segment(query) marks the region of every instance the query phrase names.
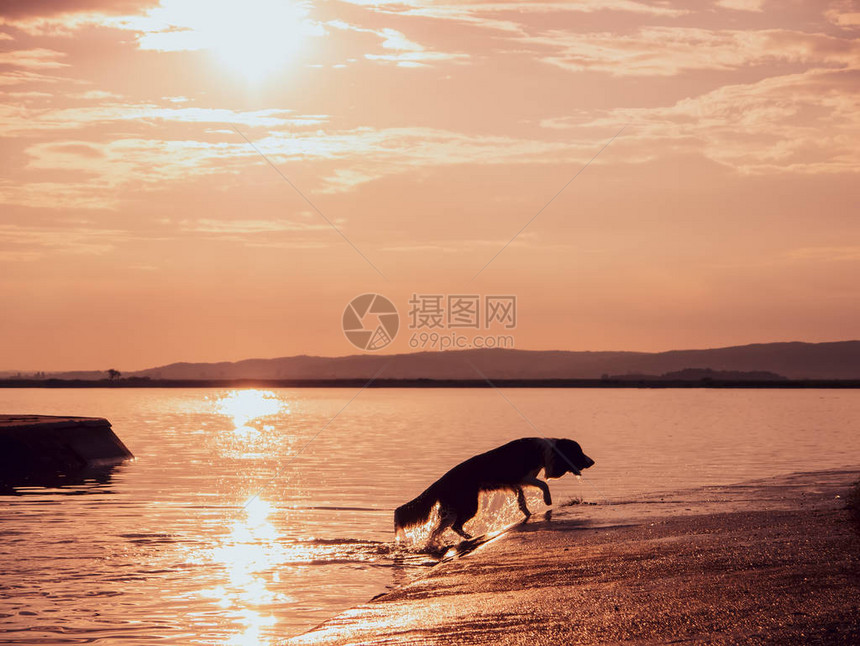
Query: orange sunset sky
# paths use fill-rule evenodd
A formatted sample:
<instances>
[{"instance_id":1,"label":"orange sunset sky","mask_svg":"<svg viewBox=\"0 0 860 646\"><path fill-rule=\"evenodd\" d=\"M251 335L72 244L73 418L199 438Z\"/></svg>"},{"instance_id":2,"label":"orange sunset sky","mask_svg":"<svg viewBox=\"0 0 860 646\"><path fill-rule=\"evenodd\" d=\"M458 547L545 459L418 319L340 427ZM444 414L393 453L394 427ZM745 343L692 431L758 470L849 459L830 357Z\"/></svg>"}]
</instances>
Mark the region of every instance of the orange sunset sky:
<instances>
[{"instance_id":1,"label":"orange sunset sky","mask_svg":"<svg viewBox=\"0 0 860 646\"><path fill-rule=\"evenodd\" d=\"M203 0L3 0L0 24L0 370L138 369L176 361L212 361L300 354L343 355L355 352L340 330L343 308L357 293L382 292L405 313L410 294L516 294L518 301L517 348L660 350L788 340L822 341L858 338L860 315L860 135L860 3L792 0L503 2L455 1L210 2ZM478 277L472 278L623 126L623 131ZM247 137L325 216L315 212L242 136ZM409 352L405 331L385 352ZM332 229L327 217L364 257Z\"/></svg>"}]
</instances>

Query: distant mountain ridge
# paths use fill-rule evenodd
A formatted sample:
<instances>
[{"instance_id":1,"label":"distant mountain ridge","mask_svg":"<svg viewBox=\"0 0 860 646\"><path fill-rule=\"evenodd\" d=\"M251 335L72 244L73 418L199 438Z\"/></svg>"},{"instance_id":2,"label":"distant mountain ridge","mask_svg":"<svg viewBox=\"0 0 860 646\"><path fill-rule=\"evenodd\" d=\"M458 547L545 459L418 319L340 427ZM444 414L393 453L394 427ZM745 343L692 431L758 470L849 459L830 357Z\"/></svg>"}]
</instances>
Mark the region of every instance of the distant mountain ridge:
<instances>
[{"instance_id":1,"label":"distant mountain ridge","mask_svg":"<svg viewBox=\"0 0 860 646\"><path fill-rule=\"evenodd\" d=\"M860 379L860 340L819 343L792 342L755 344L702 350L676 350L656 353L619 351L537 351L510 349L480 349L383 355L362 354L339 357L298 356L213 363L176 363L135 372L122 373L124 377L149 377L155 379L368 379L378 373L381 379L509 379L598 379L605 375L659 375L691 370L708 370L724 372L767 372L793 379ZM63 373L50 375L62 378Z\"/></svg>"},{"instance_id":2,"label":"distant mountain ridge","mask_svg":"<svg viewBox=\"0 0 860 646\"><path fill-rule=\"evenodd\" d=\"M746 381L771 382L787 380L787 377L768 371L728 371L697 368L689 368L678 371L666 373L659 375L642 375L630 374L609 376L614 380L643 380L682 381L716 381L729 382Z\"/></svg>"}]
</instances>

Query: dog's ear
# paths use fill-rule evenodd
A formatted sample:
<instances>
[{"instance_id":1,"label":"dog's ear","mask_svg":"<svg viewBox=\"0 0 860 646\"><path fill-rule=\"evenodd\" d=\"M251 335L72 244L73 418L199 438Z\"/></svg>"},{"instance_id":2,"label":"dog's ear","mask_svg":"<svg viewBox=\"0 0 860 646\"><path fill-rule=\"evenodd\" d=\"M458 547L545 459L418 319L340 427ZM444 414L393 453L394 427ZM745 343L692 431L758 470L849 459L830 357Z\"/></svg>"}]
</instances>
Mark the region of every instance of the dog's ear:
<instances>
[{"instance_id":1,"label":"dog's ear","mask_svg":"<svg viewBox=\"0 0 860 646\"><path fill-rule=\"evenodd\" d=\"M552 444L548 448L545 469L545 478L561 478L568 470L568 466L565 461L559 453L560 446L558 447L555 440L549 440Z\"/></svg>"}]
</instances>

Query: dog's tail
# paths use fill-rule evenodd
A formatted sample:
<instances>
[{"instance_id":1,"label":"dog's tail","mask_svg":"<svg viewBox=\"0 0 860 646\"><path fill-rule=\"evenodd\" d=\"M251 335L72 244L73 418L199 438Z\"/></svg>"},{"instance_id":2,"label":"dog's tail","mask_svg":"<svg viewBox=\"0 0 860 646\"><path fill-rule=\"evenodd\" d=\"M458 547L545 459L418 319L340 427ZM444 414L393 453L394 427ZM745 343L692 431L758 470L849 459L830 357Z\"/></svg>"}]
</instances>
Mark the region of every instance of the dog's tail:
<instances>
[{"instance_id":1,"label":"dog's tail","mask_svg":"<svg viewBox=\"0 0 860 646\"><path fill-rule=\"evenodd\" d=\"M429 518L434 507L438 501L438 497L431 488L427 490L411 501L397 508L394 513L394 524L396 540L400 541L404 537L405 529L411 527L425 523Z\"/></svg>"}]
</instances>

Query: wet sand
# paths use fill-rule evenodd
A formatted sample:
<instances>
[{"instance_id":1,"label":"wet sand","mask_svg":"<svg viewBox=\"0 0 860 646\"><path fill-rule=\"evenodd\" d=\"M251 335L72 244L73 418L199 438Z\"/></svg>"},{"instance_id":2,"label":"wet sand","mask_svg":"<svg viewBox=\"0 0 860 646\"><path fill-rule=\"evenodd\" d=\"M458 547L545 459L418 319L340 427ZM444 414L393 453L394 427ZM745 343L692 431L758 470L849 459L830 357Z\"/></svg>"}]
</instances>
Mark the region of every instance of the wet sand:
<instances>
[{"instance_id":1,"label":"wet sand","mask_svg":"<svg viewBox=\"0 0 860 646\"><path fill-rule=\"evenodd\" d=\"M844 502L860 470L796 474L722 487L711 487L639 499L627 503L563 506L531 519L468 553L433 567L425 577L337 616L286 644L597 644L626 641L645 643L709 643L860 644L860 532L856 521Z\"/></svg>"}]
</instances>

